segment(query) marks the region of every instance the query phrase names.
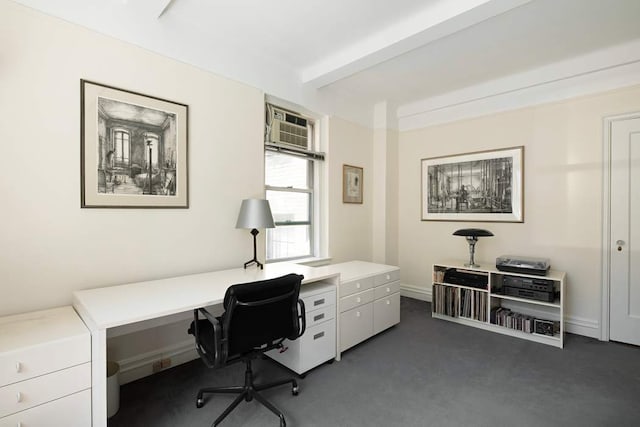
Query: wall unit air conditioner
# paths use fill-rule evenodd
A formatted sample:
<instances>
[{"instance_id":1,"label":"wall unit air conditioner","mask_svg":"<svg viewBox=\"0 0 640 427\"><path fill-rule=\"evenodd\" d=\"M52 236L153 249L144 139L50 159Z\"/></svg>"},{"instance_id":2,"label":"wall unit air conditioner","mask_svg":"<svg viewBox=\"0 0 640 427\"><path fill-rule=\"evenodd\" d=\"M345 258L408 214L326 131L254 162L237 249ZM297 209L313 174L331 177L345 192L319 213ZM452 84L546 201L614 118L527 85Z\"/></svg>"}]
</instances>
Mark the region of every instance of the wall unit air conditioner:
<instances>
[{"instance_id":1,"label":"wall unit air conditioner","mask_svg":"<svg viewBox=\"0 0 640 427\"><path fill-rule=\"evenodd\" d=\"M271 124L270 139L272 143L288 145L308 150L309 139L307 123L307 119L287 111L272 107L271 116Z\"/></svg>"}]
</instances>

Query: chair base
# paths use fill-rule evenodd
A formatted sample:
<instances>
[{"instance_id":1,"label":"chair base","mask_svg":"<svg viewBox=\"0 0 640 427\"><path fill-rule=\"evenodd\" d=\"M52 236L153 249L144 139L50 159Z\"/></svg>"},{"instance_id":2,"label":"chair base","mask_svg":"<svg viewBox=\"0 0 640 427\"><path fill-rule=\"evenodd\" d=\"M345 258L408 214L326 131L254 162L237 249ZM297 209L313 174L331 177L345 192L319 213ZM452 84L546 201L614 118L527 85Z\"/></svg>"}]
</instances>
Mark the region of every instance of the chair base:
<instances>
[{"instance_id":1,"label":"chair base","mask_svg":"<svg viewBox=\"0 0 640 427\"><path fill-rule=\"evenodd\" d=\"M295 379L291 379L281 380L259 385L255 385L253 381L253 374L251 366L251 359L245 359L246 366L244 386L220 387L203 388L198 391L196 405L197 409L203 407L204 403L203 394L208 393L213 394L217 393L224 394L239 394L236 398L214 422L213 427L217 426L225 417L234 410L243 399L248 402L255 399L279 417L280 421L280 427L286 427L286 422L284 416L279 410L258 392L289 383L292 385L292 394L297 396L299 391L297 383Z\"/></svg>"}]
</instances>

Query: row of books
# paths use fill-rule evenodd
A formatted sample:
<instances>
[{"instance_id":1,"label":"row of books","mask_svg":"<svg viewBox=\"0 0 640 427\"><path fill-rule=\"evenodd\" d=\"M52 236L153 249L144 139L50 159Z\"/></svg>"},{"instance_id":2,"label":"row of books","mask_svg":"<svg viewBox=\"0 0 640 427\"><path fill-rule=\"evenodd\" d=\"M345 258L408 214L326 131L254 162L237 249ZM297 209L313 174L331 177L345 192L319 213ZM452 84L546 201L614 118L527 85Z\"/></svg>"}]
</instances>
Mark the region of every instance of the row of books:
<instances>
[{"instance_id":1,"label":"row of books","mask_svg":"<svg viewBox=\"0 0 640 427\"><path fill-rule=\"evenodd\" d=\"M433 287L432 302L433 312L439 314L455 317L458 317L458 293L459 289L455 287L434 284Z\"/></svg>"},{"instance_id":2,"label":"row of books","mask_svg":"<svg viewBox=\"0 0 640 427\"><path fill-rule=\"evenodd\" d=\"M487 314L488 294L485 292L480 292L462 288L460 295L460 316L485 322L487 321Z\"/></svg>"},{"instance_id":3,"label":"row of books","mask_svg":"<svg viewBox=\"0 0 640 427\"><path fill-rule=\"evenodd\" d=\"M433 271L433 281L439 283L443 283L444 281L445 270L441 270L437 269Z\"/></svg>"},{"instance_id":4,"label":"row of books","mask_svg":"<svg viewBox=\"0 0 640 427\"><path fill-rule=\"evenodd\" d=\"M491 323L513 329L528 333L533 333L535 329L535 318L531 316L511 311L510 309L500 307L496 307L491 310L490 319Z\"/></svg>"}]
</instances>

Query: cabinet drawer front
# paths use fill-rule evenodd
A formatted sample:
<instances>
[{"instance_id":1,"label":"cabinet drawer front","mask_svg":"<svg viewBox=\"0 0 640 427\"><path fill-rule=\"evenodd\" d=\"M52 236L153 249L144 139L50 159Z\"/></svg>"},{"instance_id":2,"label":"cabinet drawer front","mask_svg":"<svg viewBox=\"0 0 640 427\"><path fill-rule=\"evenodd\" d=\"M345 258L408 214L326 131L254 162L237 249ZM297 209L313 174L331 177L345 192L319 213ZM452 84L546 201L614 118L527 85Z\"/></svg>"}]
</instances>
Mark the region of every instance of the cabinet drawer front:
<instances>
[{"instance_id":1,"label":"cabinet drawer front","mask_svg":"<svg viewBox=\"0 0 640 427\"><path fill-rule=\"evenodd\" d=\"M315 310L311 311L307 310L306 315L306 327L311 328L319 324L335 318L335 312L336 308L335 305L331 305Z\"/></svg>"},{"instance_id":2,"label":"cabinet drawer front","mask_svg":"<svg viewBox=\"0 0 640 427\"><path fill-rule=\"evenodd\" d=\"M398 269L399 270L395 270L375 276L374 280L375 286L379 286L388 283L400 280L400 270Z\"/></svg>"},{"instance_id":3,"label":"cabinet drawer front","mask_svg":"<svg viewBox=\"0 0 640 427\"><path fill-rule=\"evenodd\" d=\"M400 322L400 294L398 292L384 298L374 301L373 329L373 333L376 334Z\"/></svg>"},{"instance_id":4,"label":"cabinet drawer front","mask_svg":"<svg viewBox=\"0 0 640 427\"><path fill-rule=\"evenodd\" d=\"M331 321L320 324L308 329L300 339L300 368L303 373L322 363L331 359L335 358L336 350L336 328L335 321Z\"/></svg>"},{"instance_id":5,"label":"cabinet drawer front","mask_svg":"<svg viewBox=\"0 0 640 427\"><path fill-rule=\"evenodd\" d=\"M387 296L400 291L400 281L394 282L375 287L375 294L374 298L377 299Z\"/></svg>"},{"instance_id":6,"label":"cabinet drawer front","mask_svg":"<svg viewBox=\"0 0 640 427\"><path fill-rule=\"evenodd\" d=\"M335 291L332 291L320 294L311 296L302 296L305 306L305 310L308 312L318 309L333 305L335 305L336 295Z\"/></svg>"},{"instance_id":7,"label":"cabinet drawer front","mask_svg":"<svg viewBox=\"0 0 640 427\"><path fill-rule=\"evenodd\" d=\"M9 416L5 418L0 418L0 427L11 427L22 426L26 427L49 426L80 427L86 427L91 425L91 392L88 388L87 390L67 396Z\"/></svg>"},{"instance_id":8,"label":"cabinet drawer front","mask_svg":"<svg viewBox=\"0 0 640 427\"><path fill-rule=\"evenodd\" d=\"M366 303L373 301L374 297L374 289L367 289L366 291L351 295L347 297L341 298L340 303L340 312L343 312L349 310Z\"/></svg>"},{"instance_id":9,"label":"cabinet drawer front","mask_svg":"<svg viewBox=\"0 0 640 427\"><path fill-rule=\"evenodd\" d=\"M91 352L90 334L88 333L78 336L72 337L68 339L43 343L39 345L0 354L0 386L3 386L25 380L87 362L91 360Z\"/></svg>"},{"instance_id":10,"label":"cabinet drawer front","mask_svg":"<svg viewBox=\"0 0 640 427\"><path fill-rule=\"evenodd\" d=\"M91 387L91 362L80 365L17 383L11 384L0 388L0 417L9 415L50 401Z\"/></svg>"},{"instance_id":11,"label":"cabinet drawer front","mask_svg":"<svg viewBox=\"0 0 640 427\"><path fill-rule=\"evenodd\" d=\"M351 347L372 336L373 330L373 304L369 303L340 314L340 349L343 351Z\"/></svg>"},{"instance_id":12,"label":"cabinet drawer front","mask_svg":"<svg viewBox=\"0 0 640 427\"><path fill-rule=\"evenodd\" d=\"M369 277L358 280L355 280L347 282L341 283L339 286L340 291L339 292L340 297L346 296L372 288L374 285L374 277Z\"/></svg>"}]
</instances>

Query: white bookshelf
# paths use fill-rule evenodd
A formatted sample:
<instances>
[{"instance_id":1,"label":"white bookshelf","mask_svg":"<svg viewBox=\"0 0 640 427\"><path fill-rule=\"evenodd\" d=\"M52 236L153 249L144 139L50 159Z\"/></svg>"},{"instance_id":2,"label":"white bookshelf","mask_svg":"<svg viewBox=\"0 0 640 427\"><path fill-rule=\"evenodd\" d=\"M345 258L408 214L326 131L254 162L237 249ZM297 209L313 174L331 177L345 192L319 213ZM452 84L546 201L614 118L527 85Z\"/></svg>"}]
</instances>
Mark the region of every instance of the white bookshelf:
<instances>
[{"instance_id":1,"label":"white bookshelf","mask_svg":"<svg viewBox=\"0 0 640 427\"><path fill-rule=\"evenodd\" d=\"M544 276L501 271L487 263L475 268L465 267L462 261L447 261L433 264L432 317L461 324L557 347L563 349L565 329L564 318L566 294L564 272L551 270ZM503 276L512 276L551 280L556 294L554 302L549 302L501 294ZM512 315L518 318L519 326L526 322L531 325L530 330L534 330L533 319L552 321L560 326L553 336L524 331L496 324L496 320L492 318L492 312L499 308L511 310ZM487 288L479 288L444 282L444 272L449 269L457 269L487 275Z\"/></svg>"}]
</instances>

